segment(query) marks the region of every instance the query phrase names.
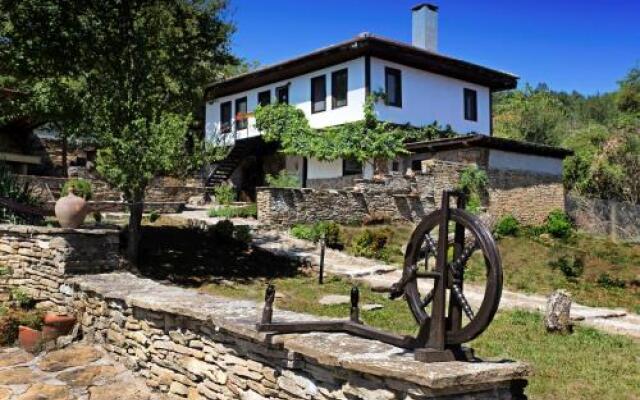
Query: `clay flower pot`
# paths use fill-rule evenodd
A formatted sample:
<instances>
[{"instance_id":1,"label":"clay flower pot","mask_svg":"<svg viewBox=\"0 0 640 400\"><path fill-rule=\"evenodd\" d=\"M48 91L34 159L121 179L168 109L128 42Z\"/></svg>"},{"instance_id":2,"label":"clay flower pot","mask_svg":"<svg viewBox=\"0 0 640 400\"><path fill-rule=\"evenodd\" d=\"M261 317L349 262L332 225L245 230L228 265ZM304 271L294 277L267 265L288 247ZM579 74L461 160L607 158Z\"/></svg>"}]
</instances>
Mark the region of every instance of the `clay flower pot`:
<instances>
[{"instance_id":1,"label":"clay flower pot","mask_svg":"<svg viewBox=\"0 0 640 400\"><path fill-rule=\"evenodd\" d=\"M81 197L76 196L73 192L69 191L68 195L58 199L55 205L55 215L62 228L77 228L83 223L88 211L88 206L86 201Z\"/></svg>"},{"instance_id":2,"label":"clay flower pot","mask_svg":"<svg viewBox=\"0 0 640 400\"><path fill-rule=\"evenodd\" d=\"M29 352L35 352L38 348L42 340L42 332L28 327L20 325L19 328L18 339L20 346L25 350Z\"/></svg>"},{"instance_id":3,"label":"clay flower pot","mask_svg":"<svg viewBox=\"0 0 640 400\"><path fill-rule=\"evenodd\" d=\"M76 318L73 316L60 315L51 313L47 313L44 317L43 322L44 326L43 327L42 333L45 340L53 340L58 337L63 336L69 334L73 328L76 322Z\"/></svg>"}]
</instances>

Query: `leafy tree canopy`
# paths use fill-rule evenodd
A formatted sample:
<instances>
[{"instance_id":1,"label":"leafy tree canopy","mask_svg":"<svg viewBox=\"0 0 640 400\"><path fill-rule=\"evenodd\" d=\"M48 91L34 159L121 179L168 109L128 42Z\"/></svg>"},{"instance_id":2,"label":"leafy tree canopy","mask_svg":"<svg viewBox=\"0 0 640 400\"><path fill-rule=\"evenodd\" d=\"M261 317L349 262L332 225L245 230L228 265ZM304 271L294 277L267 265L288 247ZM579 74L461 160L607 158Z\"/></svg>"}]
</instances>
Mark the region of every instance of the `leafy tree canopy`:
<instances>
[{"instance_id":1,"label":"leafy tree canopy","mask_svg":"<svg viewBox=\"0 0 640 400\"><path fill-rule=\"evenodd\" d=\"M203 85L209 81L223 77L228 65L237 63L229 51L229 39L234 27L225 19L227 2L223 0L165 0L151 1L89 0L0 0L0 75L14 79L29 95L29 107L50 111L54 121L65 124L65 128L89 137L99 144L98 171L112 184L123 191L131 209L129 250L136 253L145 188L153 177L161 173L184 170L186 161L196 162L199 157L187 158L186 139L192 120L191 112L201 104Z\"/></svg>"}]
</instances>

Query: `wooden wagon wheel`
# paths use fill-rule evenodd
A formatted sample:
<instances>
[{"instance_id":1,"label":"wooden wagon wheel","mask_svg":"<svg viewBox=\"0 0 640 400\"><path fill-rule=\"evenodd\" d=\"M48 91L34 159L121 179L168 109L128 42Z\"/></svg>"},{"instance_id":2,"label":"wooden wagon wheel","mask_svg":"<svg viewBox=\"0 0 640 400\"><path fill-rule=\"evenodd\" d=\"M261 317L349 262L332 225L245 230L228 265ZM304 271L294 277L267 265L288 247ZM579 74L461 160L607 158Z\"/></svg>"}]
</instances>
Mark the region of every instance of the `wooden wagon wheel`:
<instances>
[{"instance_id":1,"label":"wooden wagon wheel","mask_svg":"<svg viewBox=\"0 0 640 400\"><path fill-rule=\"evenodd\" d=\"M472 340L483 332L492 320L498 308L502 287L502 274L500 254L493 238L489 231L478 218L461 208L452 208L444 207L425 217L413 232L406 250L403 275L405 281L404 294L413 315L421 327L417 341L424 343L430 340L429 336L432 319L430 308L437 307L444 311L446 305L432 305L440 276L444 279L443 283L447 294L445 323L444 340L447 345L457 345ZM483 267L485 278L484 294L479 306L473 305L465 295L463 281L466 267L471 257L476 251L480 251L484 259ZM438 237L443 219L443 212L448 213L446 233L451 226L452 235L447 235L447 251L439 251L438 247L442 242ZM445 256L445 274L440 274L436 268L438 256Z\"/></svg>"}]
</instances>

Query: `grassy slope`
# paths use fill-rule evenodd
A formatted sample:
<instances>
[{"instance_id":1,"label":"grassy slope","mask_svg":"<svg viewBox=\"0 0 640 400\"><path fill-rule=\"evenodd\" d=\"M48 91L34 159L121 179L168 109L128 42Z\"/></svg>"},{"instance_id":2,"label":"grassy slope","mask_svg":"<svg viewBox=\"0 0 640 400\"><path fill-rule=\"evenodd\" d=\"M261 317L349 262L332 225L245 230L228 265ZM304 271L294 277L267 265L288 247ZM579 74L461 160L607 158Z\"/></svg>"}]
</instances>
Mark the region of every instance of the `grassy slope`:
<instances>
[{"instance_id":1,"label":"grassy slope","mask_svg":"<svg viewBox=\"0 0 640 400\"><path fill-rule=\"evenodd\" d=\"M512 290L545 295L558 288L564 288L572 293L576 301L586 305L609 307L621 307L640 314L640 287L637 282L640 278L640 245L616 243L582 234L578 235L566 241L533 239L526 237L508 237L500 239L498 243L503 260L504 279L505 287ZM403 260L402 247L407 242L413 228L410 224L403 225L360 227L342 227L344 243L350 243L351 239L364 229L380 229L391 228L394 233L390 242L391 252L390 264L401 265ZM552 268L549 263L562 255L577 255L582 257L585 263L584 274L576 280L567 279L560 270ZM603 287L597 283L598 278L604 272L615 278L624 280L627 284L625 288ZM346 250L350 251L348 244Z\"/></svg>"},{"instance_id":2,"label":"grassy slope","mask_svg":"<svg viewBox=\"0 0 640 400\"><path fill-rule=\"evenodd\" d=\"M640 397L640 362L640 344L623 337L602 334L592 329L578 327L572 336L549 335L545 333L540 315L519 311L500 313L487 331L472 343L479 356L516 359L528 362L534 367L535 375L531 378L527 393L532 399L635 399ZM276 307L301 312L333 317L347 317L349 313L349 304L324 306L317 303L324 294L348 294L350 289L349 282L335 278L330 279L324 286L317 285L315 277L298 276L273 280L279 293L285 296L276 300ZM362 312L362 318L367 323L386 330L404 334L415 334L416 326L405 302L401 300L391 301L365 287L361 289L361 304L376 303L384 305L382 310ZM200 289L204 292L239 298L262 299L265 281L230 285L206 285Z\"/></svg>"}]
</instances>

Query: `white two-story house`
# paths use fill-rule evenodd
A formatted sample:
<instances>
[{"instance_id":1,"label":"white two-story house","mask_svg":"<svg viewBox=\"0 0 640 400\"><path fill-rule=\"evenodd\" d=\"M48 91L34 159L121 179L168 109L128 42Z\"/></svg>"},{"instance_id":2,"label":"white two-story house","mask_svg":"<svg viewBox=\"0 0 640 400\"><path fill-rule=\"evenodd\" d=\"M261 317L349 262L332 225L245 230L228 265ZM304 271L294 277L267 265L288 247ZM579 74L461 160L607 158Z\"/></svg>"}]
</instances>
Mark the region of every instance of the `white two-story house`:
<instances>
[{"instance_id":1,"label":"white two-story house","mask_svg":"<svg viewBox=\"0 0 640 400\"><path fill-rule=\"evenodd\" d=\"M356 37L277 64L208 85L206 89L206 115L205 128L208 138L223 135L229 140L236 141L241 150L232 153L230 161L221 165L218 180L243 173L236 171L242 161L252 155L258 159L245 169L250 174L273 172L274 167L266 164L269 152L256 153L257 149L265 149L264 144L259 144L260 133L255 127L251 112L260 104L266 105L276 102L292 104L303 110L313 128L319 128L361 120L366 96L373 93L383 92L385 100L376 102L375 109L378 119L399 124L408 124L418 127L436 122L442 126L449 125L459 134L492 135L492 93L515 88L518 78L514 75L444 55L438 52L437 41L438 7L428 4L420 4L412 9L412 44L404 43L364 33ZM316 186L320 183L341 185L350 177L366 177L372 173L372 168L349 160L338 160L330 162L288 156L279 163L290 172L298 175L305 186ZM395 161L392 168L406 168ZM258 177L250 184L261 184Z\"/></svg>"}]
</instances>

